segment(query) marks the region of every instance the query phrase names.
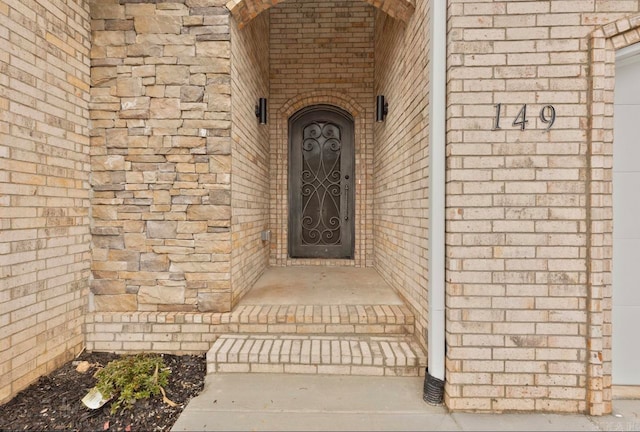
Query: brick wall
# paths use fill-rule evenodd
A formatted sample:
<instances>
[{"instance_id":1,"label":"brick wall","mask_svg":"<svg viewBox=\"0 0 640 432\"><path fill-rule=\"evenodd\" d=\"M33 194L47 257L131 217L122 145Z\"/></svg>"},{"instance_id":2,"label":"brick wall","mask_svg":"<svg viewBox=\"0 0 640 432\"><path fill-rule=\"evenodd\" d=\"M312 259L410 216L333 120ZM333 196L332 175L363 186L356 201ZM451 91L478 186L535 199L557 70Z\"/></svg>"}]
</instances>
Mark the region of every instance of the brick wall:
<instances>
[{"instance_id":1,"label":"brick wall","mask_svg":"<svg viewBox=\"0 0 640 432\"><path fill-rule=\"evenodd\" d=\"M137 0L121 0L117 2L92 1L91 6L92 23L91 118L93 253L91 287L95 309L99 311L225 311L231 308L231 209L230 205L231 137L230 41L227 10L221 2L141 2Z\"/></svg>"},{"instance_id":2,"label":"brick wall","mask_svg":"<svg viewBox=\"0 0 640 432\"><path fill-rule=\"evenodd\" d=\"M250 289L268 264L269 246L261 240L261 231L266 230L269 224L269 146L268 125L259 125L254 109L259 97L268 97L269 61L269 16L266 12L255 19L240 31L234 23L231 27L232 47L231 67L232 85L232 166L231 189L232 219L232 283L234 304Z\"/></svg>"},{"instance_id":3,"label":"brick wall","mask_svg":"<svg viewBox=\"0 0 640 432\"><path fill-rule=\"evenodd\" d=\"M0 403L5 402L40 376L52 371L79 352L83 345L82 328L88 289L89 265L89 144L88 140L89 62L90 37L88 7L84 1L22 0L18 1L0 1L0 110L0 328Z\"/></svg>"},{"instance_id":4,"label":"brick wall","mask_svg":"<svg viewBox=\"0 0 640 432\"><path fill-rule=\"evenodd\" d=\"M602 365L602 350L591 346L589 336L603 331L596 322L589 322L589 314L598 313L599 303L591 301L595 294L587 266L591 215L588 211L590 183L588 138L589 116L589 35L595 28L639 11L639 1L587 1L473 2L451 1L449 9L448 89L447 280L447 376L446 403L451 409L490 411L526 410L607 413L593 377L594 366ZM539 115L543 106L554 105L558 117L548 132ZM512 123L525 103L529 120L524 131ZM502 104L500 129L493 131L497 103Z\"/></svg>"},{"instance_id":5,"label":"brick wall","mask_svg":"<svg viewBox=\"0 0 640 432\"><path fill-rule=\"evenodd\" d=\"M425 345L428 315L427 286L428 250L427 243L428 211L428 134L428 91L429 87L428 64L429 47L428 16L429 12L427 2L420 2L409 23L405 24L382 13L377 13L375 45L376 70L375 95L384 95L389 104L389 112L384 122L375 124L374 169L374 252L375 266L390 285L398 289L416 316L416 333L420 342Z\"/></svg>"},{"instance_id":6,"label":"brick wall","mask_svg":"<svg viewBox=\"0 0 640 432\"><path fill-rule=\"evenodd\" d=\"M362 2L301 0L281 3L265 12L270 14L270 97L269 101L271 156L271 228L272 232L271 263L275 265L319 264L324 265L354 265L363 267L372 263L371 221L372 215L371 199L372 139L371 124L373 120L373 54L374 8ZM338 106L351 113L355 118L356 204L356 240L354 260L329 260L289 259L287 254L288 166L287 119L298 110L313 104L330 104Z\"/></svg>"}]
</instances>

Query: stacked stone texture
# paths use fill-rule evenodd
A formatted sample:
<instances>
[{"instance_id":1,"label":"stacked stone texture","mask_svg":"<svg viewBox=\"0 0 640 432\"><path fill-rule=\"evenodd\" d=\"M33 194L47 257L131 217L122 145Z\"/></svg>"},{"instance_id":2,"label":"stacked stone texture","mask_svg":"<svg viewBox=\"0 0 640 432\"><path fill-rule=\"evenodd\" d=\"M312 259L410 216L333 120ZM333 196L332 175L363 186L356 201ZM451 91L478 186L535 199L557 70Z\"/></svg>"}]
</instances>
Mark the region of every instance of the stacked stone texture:
<instances>
[{"instance_id":1,"label":"stacked stone texture","mask_svg":"<svg viewBox=\"0 0 640 432\"><path fill-rule=\"evenodd\" d=\"M230 195L231 173L231 118L230 43L227 8L219 1L192 0L162 3L123 0L116 2L95 1L91 3L92 26L91 119L93 254L91 287L96 310L103 311L225 311L231 309L231 206Z\"/></svg>"},{"instance_id":2,"label":"stacked stone texture","mask_svg":"<svg viewBox=\"0 0 640 432\"><path fill-rule=\"evenodd\" d=\"M79 352L84 344L83 325L88 289L90 257L89 232L89 57L90 43L88 6L83 2L44 0L0 1L0 335L0 403L5 402L40 376L49 373Z\"/></svg>"}]
</instances>

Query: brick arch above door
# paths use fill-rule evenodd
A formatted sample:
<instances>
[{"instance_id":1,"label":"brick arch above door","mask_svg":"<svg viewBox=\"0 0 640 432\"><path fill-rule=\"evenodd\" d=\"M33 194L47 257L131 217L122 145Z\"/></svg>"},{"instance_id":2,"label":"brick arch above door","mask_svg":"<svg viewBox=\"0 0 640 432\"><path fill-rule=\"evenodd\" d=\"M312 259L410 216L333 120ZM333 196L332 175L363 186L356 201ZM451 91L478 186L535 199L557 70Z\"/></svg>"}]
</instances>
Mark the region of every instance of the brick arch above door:
<instances>
[{"instance_id":1,"label":"brick arch above door","mask_svg":"<svg viewBox=\"0 0 640 432\"><path fill-rule=\"evenodd\" d=\"M328 265L366 267L371 265L372 255L373 222L372 215L372 168L371 164L373 147L372 125L373 113L373 105L364 108L358 101L343 93L332 90L316 90L297 95L283 103L277 110L271 125L271 151L272 193L272 219L275 223L272 227L275 243L272 248L271 265L278 266L305 265ZM288 257L287 247L288 241L287 217L288 201L287 195L288 173L288 120L293 114L302 109L313 105L331 105L342 109L352 115L354 120L355 148L356 192L356 237L354 259L349 260L343 259L292 259Z\"/></svg>"},{"instance_id":2,"label":"brick arch above door","mask_svg":"<svg viewBox=\"0 0 640 432\"><path fill-rule=\"evenodd\" d=\"M241 28L262 12L286 0L231 0L225 5L229 10L236 20L239 28ZM409 20L415 9L415 0L363 0L385 13L393 18L406 22Z\"/></svg>"}]
</instances>

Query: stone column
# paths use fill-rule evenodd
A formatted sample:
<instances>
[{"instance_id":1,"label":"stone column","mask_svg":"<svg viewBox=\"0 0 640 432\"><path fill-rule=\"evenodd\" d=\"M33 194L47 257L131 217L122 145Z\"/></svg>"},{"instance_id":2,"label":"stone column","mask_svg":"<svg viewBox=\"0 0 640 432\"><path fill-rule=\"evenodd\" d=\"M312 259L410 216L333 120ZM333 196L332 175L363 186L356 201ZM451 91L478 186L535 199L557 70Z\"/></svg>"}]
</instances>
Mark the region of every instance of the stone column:
<instances>
[{"instance_id":1,"label":"stone column","mask_svg":"<svg viewBox=\"0 0 640 432\"><path fill-rule=\"evenodd\" d=\"M121 0L116 4L95 1L91 3L93 44L92 55L92 134L93 238L92 289L96 309L103 311L228 311L231 306L230 280L231 216L230 197L230 64L229 15L222 2L206 0L179 0L160 3Z\"/></svg>"}]
</instances>

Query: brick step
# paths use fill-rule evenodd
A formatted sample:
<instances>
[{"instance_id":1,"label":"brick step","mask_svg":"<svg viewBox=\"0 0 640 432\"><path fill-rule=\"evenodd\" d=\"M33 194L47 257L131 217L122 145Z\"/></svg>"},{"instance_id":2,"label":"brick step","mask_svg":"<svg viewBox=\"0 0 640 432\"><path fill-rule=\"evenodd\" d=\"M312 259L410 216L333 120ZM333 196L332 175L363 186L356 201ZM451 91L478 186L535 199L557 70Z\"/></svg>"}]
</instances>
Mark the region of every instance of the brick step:
<instances>
[{"instance_id":1,"label":"brick step","mask_svg":"<svg viewBox=\"0 0 640 432\"><path fill-rule=\"evenodd\" d=\"M426 354L421 346L410 336L376 336L300 335L226 334L220 336L207 353L207 373L242 372L310 374L396 376L423 376L426 363Z\"/></svg>"},{"instance_id":2,"label":"brick step","mask_svg":"<svg viewBox=\"0 0 640 432\"><path fill-rule=\"evenodd\" d=\"M412 334L414 330L414 317L410 310L404 305L253 305L243 305L235 308L232 312L220 316L220 324L228 324L229 333L322 334Z\"/></svg>"}]
</instances>

